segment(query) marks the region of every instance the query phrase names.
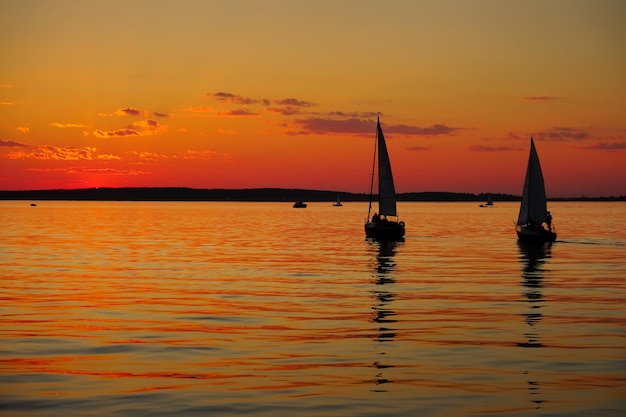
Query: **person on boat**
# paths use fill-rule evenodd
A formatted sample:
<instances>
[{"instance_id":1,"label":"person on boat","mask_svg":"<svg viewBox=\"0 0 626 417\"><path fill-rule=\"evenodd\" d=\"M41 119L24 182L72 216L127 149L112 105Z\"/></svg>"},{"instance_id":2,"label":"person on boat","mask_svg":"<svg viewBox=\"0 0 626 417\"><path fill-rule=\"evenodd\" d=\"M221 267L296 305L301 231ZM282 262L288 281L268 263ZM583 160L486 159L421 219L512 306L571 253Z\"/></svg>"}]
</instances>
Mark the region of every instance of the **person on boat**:
<instances>
[{"instance_id":1,"label":"person on boat","mask_svg":"<svg viewBox=\"0 0 626 417\"><path fill-rule=\"evenodd\" d=\"M546 223L548 227L548 229L551 233L552 229L552 217L550 211L547 212Z\"/></svg>"},{"instance_id":2,"label":"person on boat","mask_svg":"<svg viewBox=\"0 0 626 417\"><path fill-rule=\"evenodd\" d=\"M372 217L372 223L378 223L380 221L380 217L377 213L373 213L375 214Z\"/></svg>"}]
</instances>

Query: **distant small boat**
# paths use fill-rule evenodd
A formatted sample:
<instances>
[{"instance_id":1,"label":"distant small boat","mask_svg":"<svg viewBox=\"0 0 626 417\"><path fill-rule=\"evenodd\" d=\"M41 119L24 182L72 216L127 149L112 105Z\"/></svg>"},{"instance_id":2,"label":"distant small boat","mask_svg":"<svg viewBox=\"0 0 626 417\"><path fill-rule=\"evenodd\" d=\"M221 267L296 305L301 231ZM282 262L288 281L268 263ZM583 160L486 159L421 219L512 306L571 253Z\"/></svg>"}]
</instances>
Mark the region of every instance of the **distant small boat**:
<instances>
[{"instance_id":1,"label":"distant small boat","mask_svg":"<svg viewBox=\"0 0 626 417\"><path fill-rule=\"evenodd\" d=\"M31 203L30 206L34 207L37 206L35 203Z\"/></svg>"},{"instance_id":2,"label":"distant small boat","mask_svg":"<svg viewBox=\"0 0 626 417\"><path fill-rule=\"evenodd\" d=\"M491 199L491 194L488 194L487 202L485 204L481 204L480 207L484 207L493 206L492 197Z\"/></svg>"},{"instance_id":3,"label":"distant small boat","mask_svg":"<svg viewBox=\"0 0 626 417\"><path fill-rule=\"evenodd\" d=\"M552 218L550 213L547 209L546 197L544 180L539 160L532 137L531 138L530 151L522 197L518 219L516 226L516 230L519 242L534 243L539 243L552 242L556 240L557 235L552 229Z\"/></svg>"},{"instance_id":4,"label":"distant small boat","mask_svg":"<svg viewBox=\"0 0 626 417\"><path fill-rule=\"evenodd\" d=\"M307 206L307 204L302 201L299 200L294 203L293 208L306 208Z\"/></svg>"},{"instance_id":5,"label":"distant small boat","mask_svg":"<svg viewBox=\"0 0 626 417\"><path fill-rule=\"evenodd\" d=\"M390 161L385 140L380 124L378 119L374 155L374 164L372 172L372 179L370 193L370 199L367 220L365 224L365 232L367 238L372 238L383 241L400 241L404 239L405 231L405 223L398 220L396 205L396 196ZM372 204L376 163L376 156L378 156L378 193L379 211L370 217ZM389 220L386 216L392 216L396 220Z\"/></svg>"},{"instance_id":6,"label":"distant small boat","mask_svg":"<svg viewBox=\"0 0 626 417\"><path fill-rule=\"evenodd\" d=\"M337 199L337 201L332 205L335 206L337 206L335 207L341 206L343 205L340 200L340 196L338 194Z\"/></svg>"}]
</instances>

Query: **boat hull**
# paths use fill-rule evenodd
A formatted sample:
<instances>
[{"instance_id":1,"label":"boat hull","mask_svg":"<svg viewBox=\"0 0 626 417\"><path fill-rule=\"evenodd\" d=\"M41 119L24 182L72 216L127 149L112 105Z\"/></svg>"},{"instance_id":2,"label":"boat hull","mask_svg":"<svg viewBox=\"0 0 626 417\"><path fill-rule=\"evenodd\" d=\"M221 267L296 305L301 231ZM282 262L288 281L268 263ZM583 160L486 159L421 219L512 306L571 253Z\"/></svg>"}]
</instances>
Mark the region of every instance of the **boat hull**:
<instances>
[{"instance_id":1,"label":"boat hull","mask_svg":"<svg viewBox=\"0 0 626 417\"><path fill-rule=\"evenodd\" d=\"M365 225L365 229L366 237L384 241L400 241L404 239L405 231L404 222L386 221L388 222L376 222L378 223L368 222Z\"/></svg>"},{"instance_id":2,"label":"boat hull","mask_svg":"<svg viewBox=\"0 0 626 417\"><path fill-rule=\"evenodd\" d=\"M540 244L548 242L553 242L556 240L557 234L541 227L526 225L528 226L517 226L516 230L519 242L530 243L535 243Z\"/></svg>"}]
</instances>

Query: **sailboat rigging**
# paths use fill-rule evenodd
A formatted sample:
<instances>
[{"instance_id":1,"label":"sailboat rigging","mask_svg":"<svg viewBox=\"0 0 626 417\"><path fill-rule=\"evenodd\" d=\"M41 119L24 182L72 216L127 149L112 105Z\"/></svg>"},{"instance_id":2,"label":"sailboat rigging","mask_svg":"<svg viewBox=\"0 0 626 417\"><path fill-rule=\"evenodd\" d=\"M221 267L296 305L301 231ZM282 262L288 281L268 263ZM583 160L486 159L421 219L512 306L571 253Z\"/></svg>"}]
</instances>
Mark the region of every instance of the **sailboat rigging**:
<instances>
[{"instance_id":1,"label":"sailboat rigging","mask_svg":"<svg viewBox=\"0 0 626 417\"><path fill-rule=\"evenodd\" d=\"M405 226L404 222L398 220L396 205L396 195L390 161L383 132L378 118L377 123L377 131L374 152L374 156L368 213L365 228L366 237L381 240L403 240L405 232ZM376 166L378 169L378 212L371 215L374 195L374 179L376 171Z\"/></svg>"},{"instance_id":2,"label":"sailboat rigging","mask_svg":"<svg viewBox=\"0 0 626 417\"><path fill-rule=\"evenodd\" d=\"M531 136L530 150L520 209L516 226L516 230L519 242L542 243L555 241L557 236L552 227L552 218L550 213L547 209L546 196L544 180L537 152L534 143L533 138Z\"/></svg>"}]
</instances>

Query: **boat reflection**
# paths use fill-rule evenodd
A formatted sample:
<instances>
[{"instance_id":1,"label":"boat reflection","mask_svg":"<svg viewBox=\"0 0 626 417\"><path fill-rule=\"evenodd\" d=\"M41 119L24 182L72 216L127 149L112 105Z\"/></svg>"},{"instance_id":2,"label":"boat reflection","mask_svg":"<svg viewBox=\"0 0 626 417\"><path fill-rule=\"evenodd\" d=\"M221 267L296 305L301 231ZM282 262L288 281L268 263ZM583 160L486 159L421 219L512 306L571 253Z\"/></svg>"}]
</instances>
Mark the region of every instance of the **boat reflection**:
<instances>
[{"instance_id":1,"label":"boat reflection","mask_svg":"<svg viewBox=\"0 0 626 417\"><path fill-rule=\"evenodd\" d=\"M551 257L551 243L547 243L540 245L526 244L522 242L518 242L520 254L519 258L522 265L522 279L523 293L524 297L528 303L528 310L522 314L525 322L528 326L528 330L524 334L525 341L516 344L524 348L544 348L538 328L542 317L541 309L545 306L545 299L543 293L545 273L546 271L545 265L547 260ZM540 399L540 386L539 382L528 369L524 373L527 378L527 388L531 396L531 400L534 404L536 409L540 409L542 404L545 400Z\"/></svg>"},{"instance_id":2,"label":"boat reflection","mask_svg":"<svg viewBox=\"0 0 626 417\"><path fill-rule=\"evenodd\" d=\"M377 344L376 348L380 357L372 365L378 370L373 380L377 387L371 391L378 392L385 392L381 385L392 382L384 376L383 370L394 366L386 363L386 351L384 344L393 340L396 336L396 330L392 326L397 320L395 319L396 313L390 306L396 297L396 293L393 290L395 280L393 273L396 265L393 259L395 255L397 246L402 243L391 241L382 241L368 240L371 249L377 253L375 260L373 279L374 287L372 291L374 300L372 307L372 317L370 321L376 324L377 328L373 337Z\"/></svg>"}]
</instances>

